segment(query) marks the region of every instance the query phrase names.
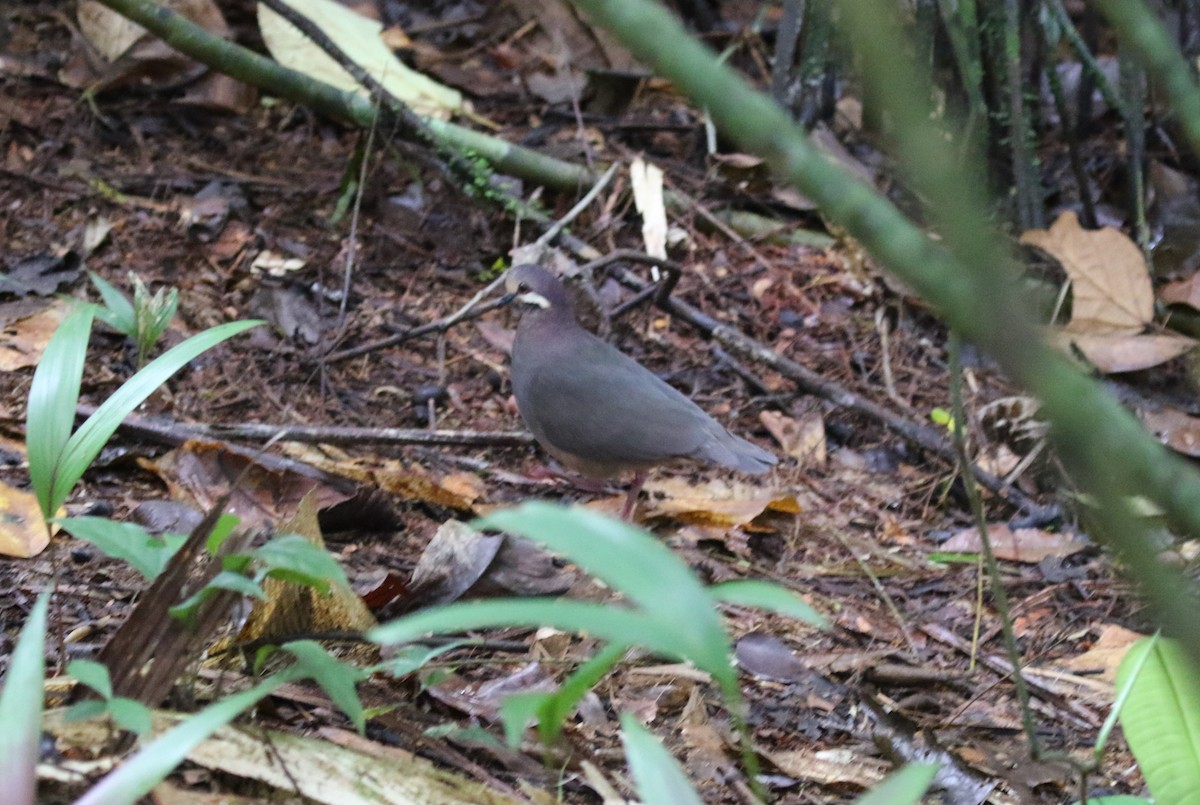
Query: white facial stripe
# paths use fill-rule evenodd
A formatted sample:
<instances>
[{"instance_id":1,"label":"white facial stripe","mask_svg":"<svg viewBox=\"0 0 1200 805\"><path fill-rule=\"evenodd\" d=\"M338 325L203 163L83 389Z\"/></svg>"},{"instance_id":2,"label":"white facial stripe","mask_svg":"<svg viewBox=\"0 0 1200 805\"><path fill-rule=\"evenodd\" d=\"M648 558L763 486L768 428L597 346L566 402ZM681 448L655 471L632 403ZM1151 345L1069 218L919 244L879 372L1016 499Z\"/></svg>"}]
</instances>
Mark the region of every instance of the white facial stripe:
<instances>
[{"instance_id":1,"label":"white facial stripe","mask_svg":"<svg viewBox=\"0 0 1200 805\"><path fill-rule=\"evenodd\" d=\"M517 295L516 299L522 303L536 306L542 309L547 309L551 307L550 302L543 296L535 292L530 291Z\"/></svg>"}]
</instances>

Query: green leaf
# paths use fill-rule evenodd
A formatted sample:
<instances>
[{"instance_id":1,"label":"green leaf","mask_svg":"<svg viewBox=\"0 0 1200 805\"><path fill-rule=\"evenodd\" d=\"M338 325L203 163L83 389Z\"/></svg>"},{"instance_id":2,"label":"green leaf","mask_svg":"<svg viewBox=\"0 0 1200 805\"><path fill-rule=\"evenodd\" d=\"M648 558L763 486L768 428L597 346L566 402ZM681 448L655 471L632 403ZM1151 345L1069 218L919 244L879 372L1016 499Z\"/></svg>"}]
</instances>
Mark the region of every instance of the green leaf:
<instances>
[{"instance_id":1,"label":"green leaf","mask_svg":"<svg viewBox=\"0 0 1200 805\"><path fill-rule=\"evenodd\" d=\"M112 805L116 803L134 803L143 797L183 761L191 750L203 740L282 685L302 678L302 672L296 670L282 673L246 691L226 697L187 719L144 747L75 801L75 805ZM25 800L5 800L15 802Z\"/></svg>"},{"instance_id":2,"label":"green leaf","mask_svg":"<svg viewBox=\"0 0 1200 805\"><path fill-rule=\"evenodd\" d=\"M157 538L135 523L113 521L105 517L83 517L65 518L57 521L62 528L75 537L93 544L107 556L127 562L149 581L155 579L186 540L185 536L169 534Z\"/></svg>"},{"instance_id":3,"label":"green leaf","mask_svg":"<svg viewBox=\"0 0 1200 805\"><path fill-rule=\"evenodd\" d=\"M792 617L823 629L829 628L829 621L793 592L777 584L755 580L740 580L720 583L709 587L710 594L719 602L763 609Z\"/></svg>"},{"instance_id":4,"label":"green leaf","mask_svg":"<svg viewBox=\"0 0 1200 805\"><path fill-rule=\"evenodd\" d=\"M67 496L54 494L61 460L71 434L94 313L94 306L82 305L72 310L52 336L40 359L32 380L27 407L26 442L31 482L45 518L52 518Z\"/></svg>"},{"instance_id":5,"label":"green leaf","mask_svg":"<svg viewBox=\"0 0 1200 805\"><path fill-rule=\"evenodd\" d=\"M873 787L855 801L855 805L916 805L921 802L923 796L940 768L935 764L919 764L913 763L905 766Z\"/></svg>"},{"instance_id":6,"label":"green leaf","mask_svg":"<svg viewBox=\"0 0 1200 805\"><path fill-rule=\"evenodd\" d=\"M57 461L48 502L64 501L74 486L124 419L139 405L189 362L205 351L235 335L261 323L257 321L239 321L216 326L188 339L157 358L133 376L99 407L66 442ZM77 379L71 405L72 416L78 393ZM81 377L82 359L80 354L80 370L74 377ZM87 321L90 329L91 315L89 311ZM33 404L33 395L31 390L31 411Z\"/></svg>"},{"instance_id":7,"label":"green leaf","mask_svg":"<svg viewBox=\"0 0 1200 805\"><path fill-rule=\"evenodd\" d=\"M356 683L365 678L364 672L332 656L318 642L307 640L286 643L282 648L293 655L307 675L319 685L329 695L331 699L350 719L360 734L365 731L365 720L362 704L356 690Z\"/></svg>"},{"instance_id":8,"label":"green leaf","mask_svg":"<svg viewBox=\"0 0 1200 805\"><path fill-rule=\"evenodd\" d=\"M134 307L125 294L102 277L89 270L88 275L100 294L103 307L96 309L96 316L115 329L131 338L136 338L137 330L137 323Z\"/></svg>"},{"instance_id":9,"label":"green leaf","mask_svg":"<svg viewBox=\"0 0 1200 805\"><path fill-rule=\"evenodd\" d=\"M632 610L572 600L545 601L541 600L505 599L489 601L467 601L422 611L373 628L367 632L367 639L382 645L410 642L427 634L443 634L476 629L515 626L549 626L565 631L586 633L609 642L642 645L662 654L685 659L692 643L679 637L679 630L657 618ZM725 673L730 673L727 663Z\"/></svg>"},{"instance_id":10,"label":"green leaf","mask_svg":"<svg viewBox=\"0 0 1200 805\"><path fill-rule=\"evenodd\" d=\"M349 584L343 569L333 556L323 548L315 545L299 534L288 534L271 540L254 551L253 555L266 569L269 576L314 587L326 594L331 583L348 588Z\"/></svg>"},{"instance_id":11,"label":"green leaf","mask_svg":"<svg viewBox=\"0 0 1200 805\"><path fill-rule=\"evenodd\" d=\"M103 716L108 712L108 699L87 699L76 703L70 706L64 715L64 719L68 722L75 722L84 721Z\"/></svg>"},{"instance_id":12,"label":"green leaf","mask_svg":"<svg viewBox=\"0 0 1200 805\"><path fill-rule=\"evenodd\" d=\"M696 792L683 770L674 758L653 735L642 726L631 713L622 713L620 718L622 729L622 738L627 758L635 780L639 799L647 804L670 803L674 805L702 805L703 801Z\"/></svg>"},{"instance_id":13,"label":"green leaf","mask_svg":"<svg viewBox=\"0 0 1200 805\"><path fill-rule=\"evenodd\" d=\"M152 725L152 717L150 709L140 702L126 697L114 697L108 701L108 710L114 722L121 728L142 736L150 732Z\"/></svg>"},{"instance_id":14,"label":"green leaf","mask_svg":"<svg viewBox=\"0 0 1200 805\"><path fill-rule=\"evenodd\" d=\"M228 537L232 535L241 519L236 515L225 511L220 516L208 536L204 547L211 555L216 556L221 546Z\"/></svg>"},{"instance_id":15,"label":"green leaf","mask_svg":"<svg viewBox=\"0 0 1200 805\"><path fill-rule=\"evenodd\" d=\"M241 574L229 571L221 571L203 587L183 602L172 607L168 611L171 616L192 625L199 606L206 600L220 590L227 590L262 600L267 600L266 594L257 583Z\"/></svg>"},{"instance_id":16,"label":"green leaf","mask_svg":"<svg viewBox=\"0 0 1200 805\"><path fill-rule=\"evenodd\" d=\"M1132 686L1119 718L1127 741L1140 767L1149 789L1156 801L1166 803L1193 801L1200 788L1200 684L1185 653L1176 641L1166 639L1143 638L1131 647L1122 661L1117 677L1117 686L1125 684L1139 663L1143 666Z\"/></svg>"},{"instance_id":17,"label":"green leaf","mask_svg":"<svg viewBox=\"0 0 1200 805\"><path fill-rule=\"evenodd\" d=\"M688 658L702 668L728 682L730 645L712 597L684 563L649 533L618 520L581 508L568 508L540 502L530 502L513 509L497 512L474 524L478 528L495 528L525 536L559 553L629 597L657 623L656 631L670 630L670 653ZM613 642L627 642L634 639L641 645L654 645L634 634Z\"/></svg>"},{"instance_id":18,"label":"green leaf","mask_svg":"<svg viewBox=\"0 0 1200 805\"><path fill-rule=\"evenodd\" d=\"M0 693L0 739L0 803L31 803L36 801L36 769L40 745L45 664L44 645L50 589L40 594L20 632Z\"/></svg>"},{"instance_id":19,"label":"green leaf","mask_svg":"<svg viewBox=\"0 0 1200 805\"><path fill-rule=\"evenodd\" d=\"M110 699L113 694L112 686L108 668L101 663L89 660L81 659L69 662L66 669L67 674L94 691L105 699Z\"/></svg>"},{"instance_id":20,"label":"green leaf","mask_svg":"<svg viewBox=\"0 0 1200 805\"><path fill-rule=\"evenodd\" d=\"M394 655L368 669L367 674L383 673L396 677L404 677L420 669L439 655L464 645L468 641L451 641L442 645L436 646L425 646L417 644L403 647L397 650Z\"/></svg>"},{"instance_id":21,"label":"green leaf","mask_svg":"<svg viewBox=\"0 0 1200 805\"><path fill-rule=\"evenodd\" d=\"M507 697L501 704L500 715L505 731L506 739L510 747L517 747L525 727L533 720L537 720L539 739L548 746L557 738L567 718L586 694L595 687L608 672L624 655L627 649L625 645L610 643L571 674L554 693L522 693Z\"/></svg>"},{"instance_id":22,"label":"green leaf","mask_svg":"<svg viewBox=\"0 0 1200 805\"><path fill-rule=\"evenodd\" d=\"M525 729L533 723L541 724L544 712L549 708L549 700L556 694L543 692L523 692L513 694L504 698L499 707L499 715L505 734L505 740L509 747L515 749L520 745Z\"/></svg>"}]
</instances>

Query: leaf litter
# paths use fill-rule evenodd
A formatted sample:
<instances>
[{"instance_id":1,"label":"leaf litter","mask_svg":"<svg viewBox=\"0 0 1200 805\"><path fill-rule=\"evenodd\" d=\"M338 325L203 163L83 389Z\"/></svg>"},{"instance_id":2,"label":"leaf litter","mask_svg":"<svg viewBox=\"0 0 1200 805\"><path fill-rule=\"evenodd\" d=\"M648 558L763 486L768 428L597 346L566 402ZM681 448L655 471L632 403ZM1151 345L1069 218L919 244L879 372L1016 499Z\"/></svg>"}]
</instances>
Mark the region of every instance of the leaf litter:
<instances>
[{"instance_id":1,"label":"leaf litter","mask_svg":"<svg viewBox=\"0 0 1200 805\"><path fill-rule=\"evenodd\" d=\"M781 617L730 606L753 733L781 802L814 785L824 801L849 801L890 768L870 737L884 731L864 714L864 702L890 701L910 725L938 732L947 751L1003 781L994 753L1020 757L1020 739L1007 731L1019 720L996 638L998 623L990 606L982 614L982 670L968 674L971 650L949 636L970 636L976 623L974 564L930 561L939 536L960 532L968 521L942 467L857 415L789 396L789 382L751 366L772 399L753 397L751 384L681 323L643 307L611 325L614 341L741 432L795 459L761 484L746 486L722 475L661 471L642 517L708 580L763 577L789 584L819 609L835 614L842 631L824 635ZM264 106L224 117L200 110L171 114L116 90L100 106L122 126L111 143L61 85L0 83L0 98L20 109L1 138L3 165L47 184L0 183L0 215L15 259L35 261L102 211L112 228L85 258L88 267L120 285L131 269L149 281L181 288L181 325L188 331L249 314L264 282L305 297L323 323L339 301L324 292L340 287L345 235L326 225L358 137L332 124ZM469 535L454 549L439 548L439 535L476 513L535 497L591 502L597 495L563 480L538 479L546 458L528 448L287 449L304 471L198 443L165 447L135 442L138 455L91 472L69 506L125 518L144 501L177 500L202 509L251 469L234 491L251 521L279 523L314 489L326 542L360 591L393 588L372 599L378 612L521 587L496 578L506 549L518 574L585 598L605 599L609 592L554 560ZM345 363L322 365L306 338L331 339L331 330L288 328L289 338L259 332L200 360L148 403L148 413L183 422L263 422L501 431L520 427L503 375L506 313ZM737 243L692 216L667 213L687 236L689 269L676 292L846 387L887 404L874 312L902 298L846 243L819 254L799 246ZM511 222L449 190L434 171L377 159L369 176L380 193L366 198L347 328L339 343L355 345L460 309L511 240ZM527 783L551 787L534 748L516 754L495 744L497 691L538 689L596 651L587 637L512 631L486 636L492 645L456 648L421 672L417 686L375 684L366 692L404 746L497 791ZM738 802L728 720L709 685L688 672L635 655L599 685L566 731L567 801L587 801L587 764L609 780L622 778L615 709L637 711L688 765L708 802ZM1070 550L1061 535L1044 534L1062 577L1031 563L1029 543L1014 544L1004 580L1020 614L1030 673L1060 669L1107 647L1114 627L1141 627L1128 595L1096 552ZM1071 339L1100 366L1121 372L1189 347L1150 332L1149 279L1123 242L1095 244L1062 219L1039 239L1076 271ZM57 574L67 657L95 653L144 586L136 573L60 533L42 555L4 564L0 616L10 638L32 596ZM887 363L895 396L914 412L946 405L941 330L918 314L893 329ZM343 724L332 705L310 690L289 692L268 719L284 735ZM129 374L129 356L117 336L96 334L84 398L97 403ZM666 127L653 144L668 183L706 199L705 177L687 164L688 139ZM1090 746L1092 722L1047 693L1039 711L1068 751ZM6 320L2 354L36 355L48 306ZM501 62L540 67L536 42L505 43L496 62L473 61L483 86L505 87ZM486 113L520 129L532 118L530 99L506 89L489 98ZM19 436L28 371L3 378L5 433ZM1085 688L1081 675L1057 692L1100 717L1112 688ZM660 86L630 101L637 114L692 113ZM974 406L1012 393L1003 380L980 370ZM1065 773L1038 784L1042 801L1057 801L1072 785ZM383 490L387 516L364 517L363 490ZM597 235L637 247L637 223ZM1106 770L1113 785L1136 788L1116 760ZM415 211L392 200L409 198L414 175L424 189ZM18 466L6 463L2 479L16 488L25 482ZM68 53L65 30L36 44ZM213 180L226 184L216 204L200 201ZM579 299L590 327L603 323L595 304ZM553 143L577 148L573 123ZM75 296L87 293L77 274L62 279ZM42 142L57 146L49 163L34 159ZM624 202L615 190L600 205L610 213ZM17 29L14 47L31 46L30 32ZM106 76L112 89L140 74ZM324 741L295 750L319 754ZM1089 337L1110 345L1092 352Z\"/></svg>"}]
</instances>

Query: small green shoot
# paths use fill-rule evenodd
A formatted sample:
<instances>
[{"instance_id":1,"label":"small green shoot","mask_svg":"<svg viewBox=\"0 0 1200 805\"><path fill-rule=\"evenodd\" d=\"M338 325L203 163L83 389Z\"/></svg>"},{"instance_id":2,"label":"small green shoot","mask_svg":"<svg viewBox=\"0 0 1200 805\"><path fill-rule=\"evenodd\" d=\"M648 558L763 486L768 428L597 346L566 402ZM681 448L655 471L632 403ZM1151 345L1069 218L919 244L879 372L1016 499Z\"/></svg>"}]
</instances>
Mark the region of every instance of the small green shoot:
<instances>
[{"instance_id":1,"label":"small green shoot","mask_svg":"<svg viewBox=\"0 0 1200 805\"><path fill-rule=\"evenodd\" d=\"M132 302L117 288L92 271L88 273L101 296L104 305L96 311L97 317L134 341L137 352L137 365L139 369L143 367L150 352L166 330L178 307L178 289L162 287L152 295L141 279L132 271L128 276L135 295Z\"/></svg>"},{"instance_id":2,"label":"small green shoot","mask_svg":"<svg viewBox=\"0 0 1200 805\"><path fill-rule=\"evenodd\" d=\"M75 485L125 418L140 404L195 357L232 336L261 323L257 321L242 321L219 325L192 337L168 351L135 374L98 408L76 431L72 432L90 331L96 312L95 306L83 305L71 312L51 338L34 374L27 405L26 439L31 481L45 519L53 518Z\"/></svg>"},{"instance_id":3,"label":"small green shoot","mask_svg":"<svg viewBox=\"0 0 1200 805\"><path fill-rule=\"evenodd\" d=\"M501 703L500 713L507 741L512 748L519 746L523 731L531 721L537 723L539 738L544 745L549 745L555 740L567 718L582 699L626 653L625 647L611 642L597 654L577 669L554 693L535 692L514 694Z\"/></svg>"},{"instance_id":4,"label":"small green shoot","mask_svg":"<svg viewBox=\"0 0 1200 805\"><path fill-rule=\"evenodd\" d=\"M88 660L72 660L67 667L67 673L79 682L99 694L102 698L80 701L70 707L65 716L68 721L86 720L107 714L121 728L142 736L148 733L152 726L151 712L146 706L135 700L124 697L114 696L108 669L103 664Z\"/></svg>"},{"instance_id":5,"label":"small green shoot","mask_svg":"<svg viewBox=\"0 0 1200 805\"><path fill-rule=\"evenodd\" d=\"M200 604L220 590L227 590L261 600L268 598L260 585L264 579L271 578L310 586L322 594L328 594L331 584L348 587L349 583L342 568L328 552L296 534L287 534L275 538L249 553L228 555L222 558L223 569L207 584L187 599L169 610L170 615L191 624L198 613ZM215 551L216 547L210 544L210 550Z\"/></svg>"},{"instance_id":6,"label":"small green shoot","mask_svg":"<svg viewBox=\"0 0 1200 805\"><path fill-rule=\"evenodd\" d=\"M308 639L286 643L281 648L295 657L300 668L328 694L330 698L352 722L360 734L364 733L366 723L363 706L356 692L356 683L367 677L368 673L330 655L319 643Z\"/></svg>"}]
</instances>

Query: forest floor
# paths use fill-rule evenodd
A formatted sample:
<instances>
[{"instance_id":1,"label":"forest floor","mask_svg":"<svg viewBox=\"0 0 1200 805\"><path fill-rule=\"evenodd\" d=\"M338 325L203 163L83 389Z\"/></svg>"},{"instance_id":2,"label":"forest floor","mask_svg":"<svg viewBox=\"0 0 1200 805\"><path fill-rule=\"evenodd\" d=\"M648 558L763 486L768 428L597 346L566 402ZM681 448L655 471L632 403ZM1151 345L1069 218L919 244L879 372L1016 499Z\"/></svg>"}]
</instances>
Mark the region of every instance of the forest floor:
<instances>
[{"instance_id":1,"label":"forest floor","mask_svg":"<svg viewBox=\"0 0 1200 805\"><path fill-rule=\"evenodd\" d=\"M421 152L378 133L373 140L286 103L258 104L237 112L182 102L180 90L115 86L90 103L56 77L79 49L57 3L23 2L12 16L0 74L0 254L6 271L44 279L40 291L1 296L0 422L6 455L0 481L25 489L24 420L33 362L64 308L55 294L98 300L85 268L128 290L128 274L180 291L179 315L164 340L170 344L219 322L258 317L273 322L206 352L134 415L160 424L160 436L120 431L67 503L68 513L148 518L147 501L199 509L237 481L238 504L277 524L316 483L327 545L380 618L428 603L381 594L389 584L403 588L442 526L530 499L573 501L615 512L623 490L583 491L548 470L549 458L534 446L487 445L486 434L524 430L510 394L506 363L516 313L503 309L436 334L337 361L324 357L449 315L479 291L514 245L537 237L531 225L463 194ZM1078 776L1064 764L1030 760L993 597L981 584L970 514L956 469L864 414L797 391L794 382L763 366L735 361L686 323L645 304L608 323L611 341L686 393L731 430L779 454L782 462L766 477L737 477L723 470L662 468L653 474L637 518L707 582L759 577L786 584L834 622L829 632L740 606L727 608L754 743L769 791L784 803L851 801L902 761L931 757L954 764L958 801L1061 802L1078 799ZM569 103L551 103L511 77L543 54L529 41L474 30L452 46L483 56L442 62L440 79L471 91L477 113L499 124L498 136L574 158L585 149L599 163L642 155L664 169L668 186L695 199L690 210L670 215L679 240L670 253L686 269L674 295L839 386L921 427L950 403L945 331L920 303L842 240L822 249L736 237L709 224L707 211L736 204L774 215L789 228L822 229L819 217L776 193L754 164L705 162L702 116L663 86L647 85L618 118L576 118ZM630 797L616 714L631 710L668 745L708 802L745 802L746 786L727 712L704 675L654 656L632 655L600 683L569 723L551 766L530 739L522 752L504 748L496 714L499 694L544 688L597 650L591 638L513 629L439 656L419 677L376 686L393 710L367 727L369 741L401 747L522 799L598 802L596 774ZM1113 657L1147 624L1107 558L1067 527L1001 545L1002 570L1042 748L1086 760L1112 703ZM56 579L48 660L54 674L70 659L94 656L127 614L146 582L128 566L61 532L34 558L0 560L0 654L7 656L36 595ZM193 423L430 428L485 434L478 446L356 444L337 448L279 442L268 451L320 472L262 468L244 440L235 459L215 438L186 441L180 426ZM571 228L602 253L641 248L640 222L621 178ZM303 734L341 735L349 724L316 688L302 688L256 711L257 722ZM989 363L968 353L964 392L977 456L995 455L1001 442L979 418L1021 407L986 406L1016 393ZM125 338L98 327L89 350L82 401L99 405L133 370ZM368 148L345 324L337 321L354 209L332 224L357 148ZM1118 738L1087 790L1137 794L1141 777ZM576 304L589 328L632 293L600 271ZM173 790L254 792L233 777L191 762L170 779ZM606 589L560 564L539 567L539 584L601 600ZM1017 482L1034 499L1055 500L1053 463L1041 461ZM1018 512L987 494L987 521L1001 525ZM567 212L578 196L545 193L551 218ZM247 461L262 471L238 478Z\"/></svg>"}]
</instances>

